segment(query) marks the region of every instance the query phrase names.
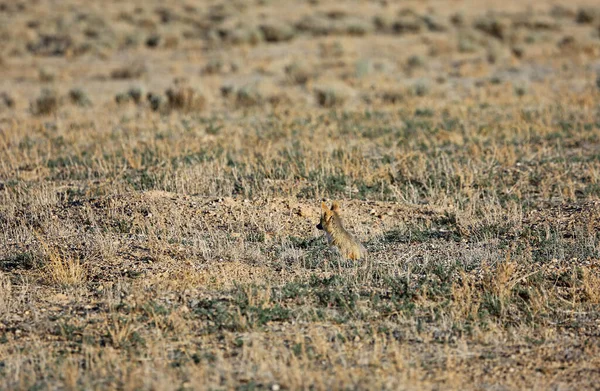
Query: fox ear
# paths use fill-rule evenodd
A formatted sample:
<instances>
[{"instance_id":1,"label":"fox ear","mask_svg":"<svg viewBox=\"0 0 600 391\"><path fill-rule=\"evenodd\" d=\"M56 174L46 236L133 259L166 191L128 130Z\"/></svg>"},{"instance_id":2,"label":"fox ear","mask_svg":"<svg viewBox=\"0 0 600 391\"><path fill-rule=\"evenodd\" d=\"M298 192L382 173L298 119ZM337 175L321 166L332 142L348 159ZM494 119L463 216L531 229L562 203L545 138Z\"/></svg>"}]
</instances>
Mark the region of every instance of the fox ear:
<instances>
[{"instance_id":1,"label":"fox ear","mask_svg":"<svg viewBox=\"0 0 600 391\"><path fill-rule=\"evenodd\" d=\"M330 210L325 203L326 202L322 202L321 204L321 208L323 212L329 212Z\"/></svg>"},{"instance_id":2,"label":"fox ear","mask_svg":"<svg viewBox=\"0 0 600 391\"><path fill-rule=\"evenodd\" d=\"M333 201L332 204L331 210L334 211L339 211L340 209L339 203L337 201Z\"/></svg>"}]
</instances>

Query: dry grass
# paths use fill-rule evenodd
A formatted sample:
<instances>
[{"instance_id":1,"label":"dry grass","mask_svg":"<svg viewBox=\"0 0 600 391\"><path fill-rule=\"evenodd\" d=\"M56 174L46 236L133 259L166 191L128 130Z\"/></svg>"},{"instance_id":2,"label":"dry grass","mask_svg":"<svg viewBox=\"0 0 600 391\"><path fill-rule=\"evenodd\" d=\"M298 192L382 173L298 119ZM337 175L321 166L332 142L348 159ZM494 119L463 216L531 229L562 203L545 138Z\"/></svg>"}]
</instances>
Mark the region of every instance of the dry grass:
<instances>
[{"instance_id":1,"label":"dry grass","mask_svg":"<svg viewBox=\"0 0 600 391\"><path fill-rule=\"evenodd\" d=\"M293 2L251 2L218 2L166 6L158 2L92 2L71 1L0 4L1 105L0 110L0 388L5 389L445 389L591 389L600 383L600 253L600 93L596 75L600 52L598 8L593 1L579 0L562 8L544 0L527 7L518 1L438 2L433 13L423 2ZM341 199L346 226L369 250L368 261L354 264L340 259L316 229L321 199Z\"/></svg>"},{"instance_id":2,"label":"dry grass","mask_svg":"<svg viewBox=\"0 0 600 391\"><path fill-rule=\"evenodd\" d=\"M78 259L73 259L71 255L61 255L59 250L47 244L44 238L39 232L35 232L35 237L40 244L47 259L45 262L45 267L41 270L44 275L48 276L51 283L64 287L81 285L85 282L86 274L85 270Z\"/></svg>"}]
</instances>

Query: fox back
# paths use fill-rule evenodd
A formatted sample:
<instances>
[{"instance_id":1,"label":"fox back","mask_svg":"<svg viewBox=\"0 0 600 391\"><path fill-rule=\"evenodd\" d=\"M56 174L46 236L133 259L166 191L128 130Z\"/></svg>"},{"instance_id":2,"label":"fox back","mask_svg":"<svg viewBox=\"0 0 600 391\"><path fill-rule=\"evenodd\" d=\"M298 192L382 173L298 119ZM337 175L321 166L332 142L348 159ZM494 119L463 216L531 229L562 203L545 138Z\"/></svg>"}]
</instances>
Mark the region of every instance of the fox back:
<instances>
[{"instance_id":1,"label":"fox back","mask_svg":"<svg viewBox=\"0 0 600 391\"><path fill-rule=\"evenodd\" d=\"M316 228L325 231L329 244L336 247L344 258L354 260L358 260L362 258L366 255L366 251L362 244L355 239L344 227L339 213L340 209L338 202L334 201L330 209L323 201L321 205L322 212L320 221Z\"/></svg>"}]
</instances>

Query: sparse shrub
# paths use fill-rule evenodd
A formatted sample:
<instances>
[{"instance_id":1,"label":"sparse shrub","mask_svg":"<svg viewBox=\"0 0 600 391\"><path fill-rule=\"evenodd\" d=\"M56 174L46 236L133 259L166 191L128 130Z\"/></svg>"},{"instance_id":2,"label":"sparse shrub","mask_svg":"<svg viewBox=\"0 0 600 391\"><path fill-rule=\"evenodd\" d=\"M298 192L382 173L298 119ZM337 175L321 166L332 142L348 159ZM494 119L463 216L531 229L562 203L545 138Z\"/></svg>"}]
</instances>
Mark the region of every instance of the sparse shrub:
<instances>
[{"instance_id":1,"label":"sparse shrub","mask_svg":"<svg viewBox=\"0 0 600 391\"><path fill-rule=\"evenodd\" d=\"M6 108L11 109L15 107L15 102L13 98L6 92L0 92L0 109Z\"/></svg>"},{"instance_id":2,"label":"sparse shrub","mask_svg":"<svg viewBox=\"0 0 600 391\"><path fill-rule=\"evenodd\" d=\"M551 8L550 13L550 15L555 18L559 19L564 18L573 18L576 16L576 12L573 10L567 7L560 5L555 5Z\"/></svg>"},{"instance_id":3,"label":"sparse shrub","mask_svg":"<svg viewBox=\"0 0 600 391\"><path fill-rule=\"evenodd\" d=\"M424 20L416 13L410 9L404 9L399 12L398 16L392 25L392 31L398 34L413 33L418 33L422 31L426 26Z\"/></svg>"},{"instance_id":4,"label":"sparse shrub","mask_svg":"<svg viewBox=\"0 0 600 391\"><path fill-rule=\"evenodd\" d=\"M285 72L287 76L291 83L305 85L312 76L312 69L306 64L302 62L295 62L285 67Z\"/></svg>"},{"instance_id":5,"label":"sparse shrub","mask_svg":"<svg viewBox=\"0 0 600 391\"><path fill-rule=\"evenodd\" d=\"M436 32L442 32L446 31L450 28L445 21L439 16L434 14L423 15L422 19L429 31Z\"/></svg>"},{"instance_id":6,"label":"sparse shrub","mask_svg":"<svg viewBox=\"0 0 600 391\"><path fill-rule=\"evenodd\" d=\"M590 24L600 20L600 8L583 7L578 9L576 17L576 22L582 24Z\"/></svg>"},{"instance_id":7,"label":"sparse shrub","mask_svg":"<svg viewBox=\"0 0 600 391\"><path fill-rule=\"evenodd\" d=\"M507 60L509 59L511 55L510 48L503 45L497 41L490 41L487 50L487 61L492 64Z\"/></svg>"},{"instance_id":8,"label":"sparse shrub","mask_svg":"<svg viewBox=\"0 0 600 391\"><path fill-rule=\"evenodd\" d=\"M522 58L525 52L525 48L521 45L516 45L511 48L511 50L512 54L517 58Z\"/></svg>"},{"instance_id":9,"label":"sparse shrub","mask_svg":"<svg viewBox=\"0 0 600 391\"><path fill-rule=\"evenodd\" d=\"M398 88L396 89L389 89L382 91L379 95L381 98L383 102L391 104L397 104L401 102L404 98L405 92Z\"/></svg>"},{"instance_id":10,"label":"sparse shrub","mask_svg":"<svg viewBox=\"0 0 600 391\"><path fill-rule=\"evenodd\" d=\"M325 16L321 15L307 15L300 20L296 25L296 27L298 30L306 32L316 36L327 35L331 35L334 31L334 22Z\"/></svg>"},{"instance_id":11,"label":"sparse shrub","mask_svg":"<svg viewBox=\"0 0 600 391\"><path fill-rule=\"evenodd\" d=\"M432 57L436 57L442 55L448 55L454 53L455 47L451 44L451 40L445 36L441 36L437 39L432 39L429 45L428 55Z\"/></svg>"},{"instance_id":12,"label":"sparse shrub","mask_svg":"<svg viewBox=\"0 0 600 391\"><path fill-rule=\"evenodd\" d=\"M489 14L489 15L476 19L474 23L474 27L479 30L491 36L503 41L507 39L509 35L511 28L511 21L507 18L498 16L493 14Z\"/></svg>"},{"instance_id":13,"label":"sparse shrub","mask_svg":"<svg viewBox=\"0 0 600 391\"><path fill-rule=\"evenodd\" d=\"M350 16L345 12L332 11L325 14L320 13L303 17L295 26L298 30L310 33L317 36L336 34L344 34L361 36L370 33L373 29L373 23L359 16Z\"/></svg>"},{"instance_id":14,"label":"sparse shrub","mask_svg":"<svg viewBox=\"0 0 600 391\"><path fill-rule=\"evenodd\" d=\"M267 94L266 99L268 103L275 107L279 105L287 105L291 104L292 101L289 95L284 91L276 91L278 92L274 92Z\"/></svg>"},{"instance_id":15,"label":"sparse shrub","mask_svg":"<svg viewBox=\"0 0 600 391\"><path fill-rule=\"evenodd\" d=\"M86 92L79 88L74 88L69 91L69 97L72 103L82 107L92 106L92 103L88 96Z\"/></svg>"},{"instance_id":16,"label":"sparse shrub","mask_svg":"<svg viewBox=\"0 0 600 391\"><path fill-rule=\"evenodd\" d=\"M469 30L464 29L459 31L458 38L458 51L464 53L471 53L477 51L481 45L474 32Z\"/></svg>"},{"instance_id":17,"label":"sparse shrub","mask_svg":"<svg viewBox=\"0 0 600 391\"><path fill-rule=\"evenodd\" d=\"M221 87L221 92L224 97L231 97L234 101L235 105L239 107L248 107L266 104L277 105L283 103L289 103L291 98L273 82L266 80L257 80L257 81L246 84L238 88L231 85L225 85Z\"/></svg>"},{"instance_id":18,"label":"sparse shrub","mask_svg":"<svg viewBox=\"0 0 600 391\"><path fill-rule=\"evenodd\" d=\"M373 26L370 22L358 17L352 17L344 21L344 26L345 24L344 30L348 35L361 36L365 35L373 31Z\"/></svg>"},{"instance_id":19,"label":"sparse shrub","mask_svg":"<svg viewBox=\"0 0 600 391\"><path fill-rule=\"evenodd\" d=\"M490 79L490 83L494 85L498 85L502 83L502 78L498 76L492 76Z\"/></svg>"},{"instance_id":20,"label":"sparse shrub","mask_svg":"<svg viewBox=\"0 0 600 391\"><path fill-rule=\"evenodd\" d=\"M410 68L419 68L424 66L425 64L425 59L423 56L417 55L413 55L408 58L407 63L407 67Z\"/></svg>"},{"instance_id":21,"label":"sparse shrub","mask_svg":"<svg viewBox=\"0 0 600 391\"><path fill-rule=\"evenodd\" d=\"M343 56L345 52L344 47L341 42L337 41L330 43L321 43L319 46L320 56L324 58L338 58Z\"/></svg>"},{"instance_id":22,"label":"sparse shrub","mask_svg":"<svg viewBox=\"0 0 600 391\"><path fill-rule=\"evenodd\" d=\"M233 28L227 29L220 29L218 32L218 36L220 36L222 40L228 42L232 44L249 44L256 45L264 40L264 36L260 28L256 26L243 24Z\"/></svg>"},{"instance_id":23,"label":"sparse shrub","mask_svg":"<svg viewBox=\"0 0 600 391\"><path fill-rule=\"evenodd\" d=\"M223 127L223 125L216 125L216 124L212 122L208 124L205 129L206 133L210 135L215 135L219 134L219 133Z\"/></svg>"},{"instance_id":24,"label":"sparse shrub","mask_svg":"<svg viewBox=\"0 0 600 391\"><path fill-rule=\"evenodd\" d=\"M219 58L214 58L216 59L210 59L207 63L202 69L202 73L205 74L217 74L222 72L224 65L223 60Z\"/></svg>"},{"instance_id":25,"label":"sparse shrub","mask_svg":"<svg viewBox=\"0 0 600 391\"><path fill-rule=\"evenodd\" d=\"M160 7L155 10L156 14L160 16L160 20L162 24L167 24L171 23L180 19L179 15L178 15L172 10L168 8L164 7Z\"/></svg>"},{"instance_id":26,"label":"sparse shrub","mask_svg":"<svg viewBox=\"0 0 600 391\"><path fill-rule=\"evenodd\" d=\"M86 270L78 259L66 254L62 254L58 248L47 243L40 235L36 233L37 238L42 247L47 258L47 262L44 269L49 278L49 281L58 286L79 286L85 282L87 275Z\"/></svg>"},{"instance_id":27,"label":"sparse shrub","mask_svg":"<svg viewBox=\"0 0 600 391\"><path fill-rule=\"evenodd\" d=\"M322 85L315 87L315 93L317 102L320 106L329 108L341 106L349 100L352 96L354 92L352 89L344 84L336 82Z\"/></svg>"},{"instance_id":28,"label":"sparse shrub","mask_svg":"<svg viewBox=\"0 0 600 391\"><path fill-rule=\"evenodd\" d=\"M233 85L229 84L225 84L220 87L221 96L225 98L231 96L235 89Z\"/></svg>"},{"instance_id":29,"label":"sparse shrub","mask_svg":"<svg viewBox=\"0 0 600 391\"><path fill-rule=\"evenodd\" d=\"M526 28L532 30L559 30L560 26L558 22L552 18L548 16L540 15L530 16L532 15L525 15L512 22L514 27L521 27Z\"/></svg>"},{"instance_id":30,"label":"sparse shrub","mask_svg":"<svg viewBox=\"0 0 600 391\"><path fill-rule=\"evenodd\" d=\"M110 315L107 314L104 323L104 330L105 328L109 340L114 348L120 348L133 347L137 345L144 345L145 341L136 330L130 318L123 318L114 313Z\"/></svg>"},{"instance_id":31,"label":"sparse shrub","mask_svg":"<svg viewBox=\"0 0 600 391\"><path fill-rule=\"evenodd\" d=\"M73 41L70 35L50 34L42 34L37 40L27 44L27 49L32 53L36 55L51 56L63 56L73 50Z\"/></svg>"},{"instance_id":32,"label":"sparse shrub","mask_svg":"<svg viewBox=\"0 0 600 391\"><path fill-rule=\"evenodd\" d=\"M260 28L266 41L269 42L283 42L291 40L295 35L295 30L293 26L284 23L278 22L269 22L261 25Z\"/></svg>"},{"instance_id":33,"label":"sparse shrub","mask_svg":"<svg viewBox=\"0 0 600 391\"><path fill-rule=\"evenodd\" d=\"M147 38L145 43L147 47L151 48L155 48L158 47L161 42L162 38L159 34L152 34Z\"/></svg>"},{"instance_id":34,"label":"sparse shrub","mask_svg":"<svg viewBox=\"0 0 600 391\"><path fill-rule=\"evenodd\" d=\"M568 36L564 36L557 44L557 47L562 50L565 50L574 49L577 47L577 43L574 37L570 35L566 35Z\"/></svg>"},{"instance_id":35,"label":"sparse shrub","mask_svg":"<svg viewBox=\"0 0 600 391\"><path fill-rule=\"evenodd\" d=\"M413 87L413 91L414 95L421 97L426 95L429 94L430 88L429 84L425 81L421 80L416 83L415 83Z\"/></svg>"},{"instance_id":36,"label":"sparse shrub","mask_svg":"<svg viewBox=\"0 0 600 391\"><path fill-rule=\"evenodd\" d=\"M125 35L121 40L119 44L119 48L122 49L131 49L136 48L140 46L142 41L142 38L139 33L132 33Z\"/></svg>"},{"instance_id":37,"label":"sparse shrub","mask_svg":"<svg viewBox=\"0 0 600 391\"><path fill-rule=\"evenodd\" d=\"M42 67L39 71L39 80L42 82L46 83L54 81L56 78L56 73L52 70L48 68L44 67Z\"/></svg>"},{"instance_id":38,"label":"sparse shrub","mask_svg":"<svg viewBox=\"0 0 600 391\"><path fill-rule=\"evenodd\" d=\"M127 91L127 95L133 102L137 104L141 103L143 95L144 95L143 91L141 87L132 87Z\"/></svg>"},{"instance_id":39,"label":"sparse shrub","mask_svg":"<svg viewBox=\"0 0 600 391\"><path fill-rule=\"evenodd\" d=\"M373 17L373 23L377 31L386 32L390 32L392 31L393 21L394 23L393 15L385 14L381 14L383 15L377 15Z\"/></svg>"},{"instance_id":40,"label":"sparse shrub","mask_svg":"<svg viewBox=\"0 0 600 391\"><path fill-rule=\"evenodd\" d=\"M150 105L151 110L156 111L158 111L163 107L164 103L164 99L159 95L149 92L147 95L147 99Z\"/></svg>"},{"instance_id":41,"label":"sparse shrub","mask_svg":"<svg viewBox=\"0 0 600 391\"><path fill-rule=\"evenodd\" d=\"M348 15L347 11L342 9L334 9L325 13L325 15L328 19L333 20L340 20L344 19L349 16Z\"/></svg>"},{"instance_id":42,"label":"sparse shrub","mask_svg":"<svg viewBox=\"0 0 600 391\"><path fill-rule=\"evenodd\" d=\"M227 19L232 17L239 13L239 8L243 7L241 4L227 3L221 3L210 7L208 14L208 20L215 23L221 23Z\"/></svg>"},{"instance_id":43,"label":"sparse shrub","mask_svg":"<svg viewBox=\"0 0 600 391\"><path fill-rule=\"evenodd\" d=\"M527 91L527 87L524 85L515 85L514 88L515 95L516 95L519 97L526 95Z\"/></svg>"},{"instance_id":44,"label":"sparse shrub","mask_svg":"<svg viewBox=\"0 0 600 391\"><path fill-rule=\"evenodd\" d=\"M463 27L465 24L465 17L463 12L457 12L450 16L450 21L454 26L459 27Z\"/></svg>"},{"instance_id":45,"label":"sparse shrub","mask_svg":"<svg viewBox=\"0 0 600 391\"><path fill-rule=\"evenodd\" d=\"M143 95L143 90L139 87L132 87L125 92L120 93L115 96L115 101L119 104L123 104L132 101L137 104L141 103Z\"/></svg>"},{"instance_id":46,"label":"sparse shrub","mask_svg":"<svg viewBox=\"0 0 600 391\"><path fill-rule=\"evenodd\" d=\"M239 88L236 92L236 105L243 107L258 105L264 103L264 96L258 88L256 84L249 84Z\"/></svg>"},{"instance_id":47,"label":"sparse shrub","mask_svg":"<svg viewBox=\"0 0 600 391\"><path fill-rule=\"evenodd\" d=\"M139 78L144 75L147 71L147 67L141 62L135 62L128 65L114 69L111 73L111 78L116 79L130 79Z\"/></svg>"},{"instance_id":48,"label":"sparse shrub","mask_svg":"<svg viewBox=\"0 0 600 391\"><path fill-rule=\"evenodd\" d=\"M433 109L427 108L417 108L415 111L414 116L417 117L433 117L434 115L435 114Z\"/></svg>"},{"instance_id":49,"label":"sparse shrub","mask_svg":"<svg viewBox=\"0 0 600 391\"><path fill-rule=\"evenodd\" d=\"M126 103L130 100L130 96L126 93L118 93L115 97L115 102L118 104L122 104Z\"/></svg>"},{"instance_id":50,"label":"sparse shrub","mask_svg":"<svg viewBox=\"0 0 600 391\"><path fill-rule=\"evenodd\" d=\"M174 49L178 47L179 45L179 40L178 36L171 34L170 34L165 37L163 46L167 49Z\"/></svg>"},{"instance_id":51,"label":"sparse shrub","mask_svg":"<svg viewBox=\"0 0 600 391\"><path fill-rule=\"evenodd\" d=\"M184 86L176 86L169 88L166 92L168 108L174 110L178 110L186 112L196 111L200 111L205 108L206 101L205 97L192 87Z\"/></svg>"},{"instance_id":52,"label":"sparse shrub","mask_svg":"<svg viewBox=\"0 0 600 391\"><path fill-rule=\"evenodd\" d=\"M58 109L59 105L59 98L57 93L53 90L47 89L43 89L39 97L32 103L31 108L32 113L36 115L46 115L54 113Z\"/></svg>"},{"instance_id":53,"label":"sparse shrub","mask_svg":"<svg viewBox=\"0 0 600 391\"><path fill-rule=\"evenodd\" d=\"M28 270L41 266L40 260L36 253L27 251L25 252L17 252L13 254L7 258L2 259L2 270L9 271L17 269Z\"/></svg>"}]
</instances>

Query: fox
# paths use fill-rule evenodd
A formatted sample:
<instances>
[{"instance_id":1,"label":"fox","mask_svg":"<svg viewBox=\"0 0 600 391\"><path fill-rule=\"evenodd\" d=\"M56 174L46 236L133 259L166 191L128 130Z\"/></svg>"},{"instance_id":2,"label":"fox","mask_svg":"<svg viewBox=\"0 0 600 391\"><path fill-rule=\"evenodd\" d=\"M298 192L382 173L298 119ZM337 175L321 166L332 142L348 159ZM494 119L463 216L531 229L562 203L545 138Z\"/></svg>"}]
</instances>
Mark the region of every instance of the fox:
<instances>
[{"instance_id":1,"label":"fox","mask_svg":"<svg viewBox=\"0 0 600 391\"><path fill-rule=\"evenodd\" d=\"M323 201L321 204L321 210L322 212L319 224L315 228L325 231L326 236L329 244L337 248L342 256L346 259L355 260L361 260L366 256L367 252L363 245L357 240L344 228L340 214L340 207L337 201L334 200L330 209Z\"/></svg>"}]
</instances>

